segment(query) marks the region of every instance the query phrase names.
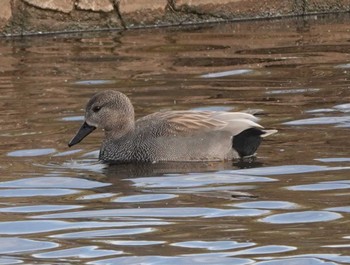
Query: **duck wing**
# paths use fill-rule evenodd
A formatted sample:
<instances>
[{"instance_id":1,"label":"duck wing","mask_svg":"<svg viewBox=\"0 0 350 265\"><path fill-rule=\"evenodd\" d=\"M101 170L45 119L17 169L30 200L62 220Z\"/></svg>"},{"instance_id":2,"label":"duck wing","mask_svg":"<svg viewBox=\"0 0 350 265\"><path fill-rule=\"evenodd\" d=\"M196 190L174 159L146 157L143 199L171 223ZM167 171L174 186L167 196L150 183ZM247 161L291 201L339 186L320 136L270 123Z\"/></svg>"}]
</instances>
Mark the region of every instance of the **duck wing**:
<instances>
[{"instance_id":1,"label":"duck wing","mask_svg":"<svg viewBox=\"0 0 350 265\"><path fill-rule=\"evenodd\" d=\"M257 123L256 123L259 119L251 114L242 112L232 112L210 111L168 111L164 112L158 112L144 117L136 121L136 129L143 131L147 131L155 136L186 136L209 131L227 131L231 132L233 136L238 134L249 128L263 129L263 127Z\"/></svg>"}]
</instances>

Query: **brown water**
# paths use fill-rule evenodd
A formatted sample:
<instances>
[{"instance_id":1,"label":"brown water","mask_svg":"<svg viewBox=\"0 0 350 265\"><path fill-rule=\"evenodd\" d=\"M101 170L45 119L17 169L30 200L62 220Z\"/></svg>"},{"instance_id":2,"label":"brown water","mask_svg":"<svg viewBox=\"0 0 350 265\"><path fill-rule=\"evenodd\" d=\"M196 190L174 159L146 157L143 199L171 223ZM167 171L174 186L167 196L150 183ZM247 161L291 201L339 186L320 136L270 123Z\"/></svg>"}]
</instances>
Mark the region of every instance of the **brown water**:
<instances>
[{"instance_id":1,"label":"brown water","mask_svg":"<svg viewBox=\"0 0 350 265\"><path fill-rule=\"evenodd\" d=\"M0 264L266 264L350 264L350 139L350 19L347 15L340 17L313 17L302 19L248 22L175 29L143 30L62 36L37 37L0 41L0 121L1 154L0 159ZM277 128L280 132L263 142L255 161L248 163L235 162L217 163L182 163L106 166L98 162L97 155L102 132L95 132L71 150L66 145L81 124L84 104L92 94L107 88L114 88L126 93L133 101L138 117L160 110L191 109L212 109L229 110L262 109L261 123L268 128Z\"/></svg>"}]
</instances>

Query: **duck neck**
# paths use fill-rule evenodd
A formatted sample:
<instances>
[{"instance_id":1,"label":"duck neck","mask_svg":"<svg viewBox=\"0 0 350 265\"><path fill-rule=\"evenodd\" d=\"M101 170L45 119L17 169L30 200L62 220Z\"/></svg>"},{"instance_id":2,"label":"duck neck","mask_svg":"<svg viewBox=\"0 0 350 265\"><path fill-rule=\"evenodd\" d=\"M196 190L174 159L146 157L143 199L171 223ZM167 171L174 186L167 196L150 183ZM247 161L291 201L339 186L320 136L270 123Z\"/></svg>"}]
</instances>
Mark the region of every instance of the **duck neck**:
<instances>
[{"instance_id":1,"label":"duck neck","mask_svg":"<svg viewBox=\"0 0 350 265\"><path fill-rule=\"evenodd\" d=\"M105 138L108 139L118 139L128 134L133 132L135 127L135 123L134 120L130 120L129 122L119 123L111 128L105 129Z\"/></svg>"}]
</instances>

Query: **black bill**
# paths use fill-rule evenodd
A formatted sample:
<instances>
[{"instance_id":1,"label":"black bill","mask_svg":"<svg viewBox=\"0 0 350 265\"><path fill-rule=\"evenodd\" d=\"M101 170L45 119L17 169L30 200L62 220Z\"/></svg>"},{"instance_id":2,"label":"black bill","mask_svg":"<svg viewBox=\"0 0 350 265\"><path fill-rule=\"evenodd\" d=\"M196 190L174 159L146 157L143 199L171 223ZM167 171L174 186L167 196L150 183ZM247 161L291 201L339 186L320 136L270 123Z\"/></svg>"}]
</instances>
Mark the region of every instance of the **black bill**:
<instances>
[{"instance_id":1,"label":"black bill","mask_svg":"<svg viewBox=\"0 0 350 265\"><path fill-rule=\"evenodd\" d=\"M85 121L77 133L68 144L69 148L70 147L77 144L81 141L88 135L93 131L97 128L96 127L88 125Z\"/></svg>"}]
</instances>

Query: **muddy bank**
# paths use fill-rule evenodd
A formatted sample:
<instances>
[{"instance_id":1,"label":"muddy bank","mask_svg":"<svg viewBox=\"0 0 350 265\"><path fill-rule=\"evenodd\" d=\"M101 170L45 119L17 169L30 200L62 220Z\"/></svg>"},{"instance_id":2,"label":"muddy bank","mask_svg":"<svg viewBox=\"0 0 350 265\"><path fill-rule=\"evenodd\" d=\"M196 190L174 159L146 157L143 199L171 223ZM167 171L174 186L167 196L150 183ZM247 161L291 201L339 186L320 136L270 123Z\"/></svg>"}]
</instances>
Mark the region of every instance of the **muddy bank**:
<instances>
[{"instance_id":1,"label":"muddy bank","mask_svg":"<svg viewBox=\"0 0 350 265\"><path fill-rule=\"evenodd\" d=\"M0 35L6 36L78 31L133 28L151 26L164 26L226 21L252 19L271 18L337 12L350 12L350 0L272 0L268 1L254 0L219 0L215 1L203 0L136 0L132 1L122 0L53 0L49 1L31 0L3 0L0 12Z\"/></svg>"}]
</instances>

